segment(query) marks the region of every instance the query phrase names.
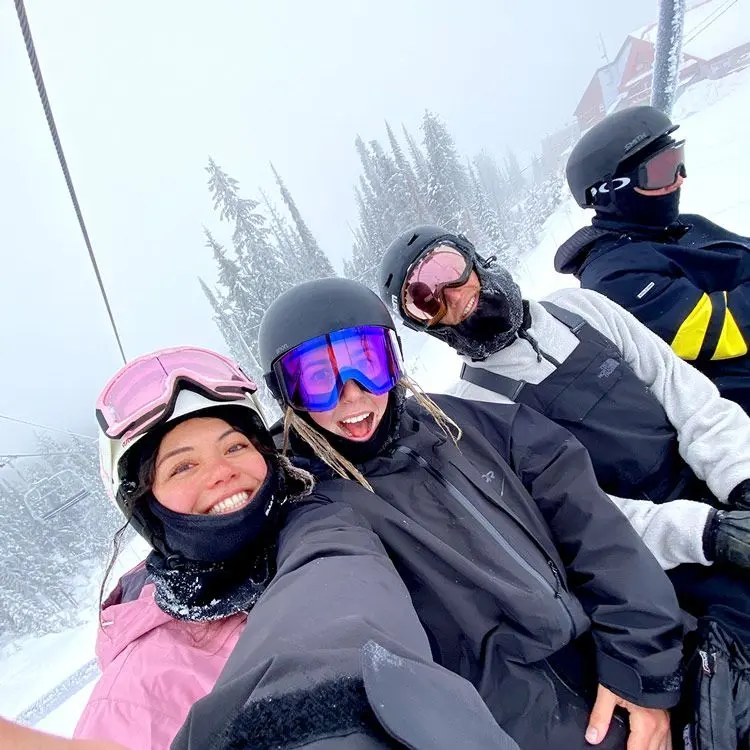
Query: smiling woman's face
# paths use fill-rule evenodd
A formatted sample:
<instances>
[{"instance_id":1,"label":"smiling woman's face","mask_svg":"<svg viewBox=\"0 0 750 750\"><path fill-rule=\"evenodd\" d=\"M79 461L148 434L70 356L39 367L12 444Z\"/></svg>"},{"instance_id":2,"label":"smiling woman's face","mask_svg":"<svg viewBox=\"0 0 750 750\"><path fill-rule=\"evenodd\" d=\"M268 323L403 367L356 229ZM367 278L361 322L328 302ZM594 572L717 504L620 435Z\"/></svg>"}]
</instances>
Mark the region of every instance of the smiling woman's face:
<instances>
[{"instance_id":1,"label":"smiling woman's face","mask_svg":"<svg viewBox=\"0 0 750 750\"><path fill-rule=\"evenodd\" d=\"M152 491L158 502L172 511L187 514L216 514L233 512L247 505L264 481L268 470L266 461L247 437L222 420L214 417L196 417L183 422L166 434L161 442L157 453Z\"/></svg>"}]
</instances>

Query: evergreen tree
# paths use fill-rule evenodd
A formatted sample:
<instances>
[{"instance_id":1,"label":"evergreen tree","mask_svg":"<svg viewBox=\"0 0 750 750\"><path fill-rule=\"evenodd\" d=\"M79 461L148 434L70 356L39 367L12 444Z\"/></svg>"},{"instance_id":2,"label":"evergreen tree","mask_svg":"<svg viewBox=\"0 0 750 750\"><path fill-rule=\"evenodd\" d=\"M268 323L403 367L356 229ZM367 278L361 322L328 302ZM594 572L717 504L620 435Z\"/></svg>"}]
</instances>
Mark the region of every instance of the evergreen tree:
<instances>
[{"instance_id":1,"label":"evergreen tree","mask_svg":"<svg viewBox=\"0 0 750 750\"><path fill-rule=\"evenodd\" d=\"M270 218L270 228L278 246L281 257L285 258L287 262L288 275L287 280L290 285L302 282L309 279L304 260L305 254L301 239L290 226L287 220L279 211L264 191L259 189Z\"/></svg>"},{"instance_id":2,"label":"evergreen tree","mask_svg":"<svg viewBox=\"0 0 750 750\"><path fill-rule=\"evenodd\" d=\"M408 208L408 214L412 223L428 223L429 216L423 201L416 174L413 167L406 157L388 122L386 121L386 128L392 155L396 165L400 199Z\"/></svg>"},{"instance_id":3,"label":"evergreen tree","mask_svg":"<svg viewBox=\"0 0 750 750\"><path fill-rule=\"evenodd\" d=\"M420 194L424 196L427 192L429 175L428 166L426 158L413 137L406 128L402 125L403 130L411 158L414 165L415 173ZM429 213L429 205L425 208Z\"/></svg>"},{"instance_id":4,"label":"evergreen tree","mask_svg":"<svg viewBox=\"0 0 750 750\"><path fill-rule=\"evenodd\" d=\"M501 220L503 212L509 203L509 186L505 175L492 155L483 149L474 157L473 164L479 179Z\"/></svg>"},{"instance_id":5,"label":"evergreen tree","mask_svg":"<svg viewBox=\"0 0 750 750\"><path fill-rule=\"evenodd\" d=\"M439 225L456 232L468 230L471 222L466 208L469 202L468 181L465 169L457 153L454 141L447 129L437 115L426 110L422 124L425 151L427 155L428 175L427 198L431 213Z\"/></svg>"},{"instance_id":6,"label":"evergreen tree","mask_svg":"<svg viewBox=\"0 0 750 750\"><path fill-rule=\"evenodd\" d=\"M222 245L206 230L207 244L212 250L218 271L218 288L213 290L201 280L201 286L214 311L214 319L232 355L259 385L259 397L267 415L278 415L278 408L263 383L257 344L258 332L263 315L279 294L300 281L334 274L333 268L304 221L292 197L277 172L273 170L284 201L292 216L294 229L264 193L263 199L270 215L270 222L258 209L260 202L241 196L238 181L228 175L213 160L209 160L207 169L209 176L208 185L221 220L233 225L232 239L236 260L229 258Z\"/></svg>"},{"instance_id":7,"label":"evergreen tree","mask_svg":"<svg viewBox=\"0 0 750 750\"><path fill-rule=\"evenodd\" d=\"M323 278L335 276L334 270L327 256L320 248L314 236L307 226L289 191L273 165L270 164L284 202L296 227L301 243L301 258L302 266L307 270L308 278Z\"/></svg>"},{"instance_id":8,"label":"evergreen tree","mask_svg":"<svg viewBox=\"0 0 750 750\"><path fill-rule=\"evenodd\" d=\"M7 640L30 634L41 635L73 626L90 618L95 611L100 572L108 555L111 538L123 519L106 496L99 474L97 442L73 437L63 439L40 434L36 451L43 455L35 460L25 459L24 478L28 484L16 486L7 481L0 483L0 645Z\"/></svg>"},{"instance_id":9,"label":"evergreen tree","mask_svg":"<svg viewBox=\"0 0 750 750\"><path fill-rule=\"evenodd\" d=\"M273 245L269 237L270 231L263 216L255 211L259 203L239 196L239 183L228 175L210 159L207 170L210 176L209 186L214 198L214 207L220 211L220 217L226 221L234 222L233 243L240 267L240 272L234 282L228 283L221 270L219 282L227 289L227 296L239 317L238 326L240 332L257 360L257 330L265 310L287 286L287 279L294 276L294 263L289 263L290 259L281 257L278 248Z\"/></svg>"},{"instance_id":10,"label":"evergreen tree","mask_svg":"<svg viewBox=\"0 0 750 750\"><path fill-rule=\"evenodd\" d=\"M474 218L477 234L471 239L474 239L478 250L484 256L495 255L501 263L507 267L512 266L514 260L498 214L483 185L475 169L469 164L467 168L472 186L472 196L471 213Z\"/></svg>"},{"instance_id":11,"label":"evergreen tree","mask_svg":"<svg viewBox=\"0 0 750 750\"><path fill-rule=\"evenodd\" d=\"M517 158L515 154L512 150L508 149L505 160L506 180L510 190L518 199L524 191L525 185L524 175Z\"/></svg>"}]
</instances>

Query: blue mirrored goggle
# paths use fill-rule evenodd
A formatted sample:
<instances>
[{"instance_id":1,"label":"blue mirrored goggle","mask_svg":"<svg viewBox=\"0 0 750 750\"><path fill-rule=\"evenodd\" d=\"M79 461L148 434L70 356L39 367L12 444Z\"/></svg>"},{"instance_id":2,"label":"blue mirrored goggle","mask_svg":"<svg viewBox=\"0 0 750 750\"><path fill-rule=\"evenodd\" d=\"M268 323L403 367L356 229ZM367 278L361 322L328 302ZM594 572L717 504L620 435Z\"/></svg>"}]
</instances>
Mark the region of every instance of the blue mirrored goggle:
<instances>
[{"instance_id":1,"label":"blue mirrored goggle","mask_svg":"<svg viewBox=\"0 0 750 750\"><path fill-rule=\"evenodd\" d=\"M328 411L335 407L347 381L354 380L363 388L376 395L381 395L390 391L397 383L401 374L396 336L390 329L372 326L361 326L341 330L306 341L285 354L272 366L285 401L295 409L314 412Z\"/></svg>"}]
</instances>

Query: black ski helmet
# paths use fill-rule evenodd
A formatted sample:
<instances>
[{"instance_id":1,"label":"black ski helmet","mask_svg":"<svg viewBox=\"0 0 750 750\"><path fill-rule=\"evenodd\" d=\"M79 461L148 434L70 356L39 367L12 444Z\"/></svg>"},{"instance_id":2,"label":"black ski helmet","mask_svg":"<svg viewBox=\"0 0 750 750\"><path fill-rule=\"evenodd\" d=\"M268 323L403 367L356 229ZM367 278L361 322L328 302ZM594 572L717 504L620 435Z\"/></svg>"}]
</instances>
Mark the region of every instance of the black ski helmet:
<instances>
[{"instance_id":1,"label":"black ski helmet","mask_svg":"<svg viewBox=\"0 0 750 750\"><path fill-rule=\"evenodd\" d=\"M445 242L455 247L475 264L478 256L472 243L462 235L456 235L436 225L420 225L409 229L397 237L389 246L381 259L379 281L381 299L391 308L392 314L398 316L406 326L415 330L424 330L424 326L417 323L403 310L403 302L401 291L408 271L415 262L429 249Z\"/></svg>"},{"instance_id":2,"label":"black ski helmet","mask_svg":"<svg viewBox=\"0 0 750 750\"><path fill-rule=\"evenodd\" d=\"M591 188L614 177L620 164L645 149L656 140L675 131L680 126L672 124L668 116L653 106L638 106L625 109L607 116L583 135L571 152L566 168L568 186L576 201L583 208L593 207L593 197Z\"/></svg>"},{"instance_id":3,"label":"black ski helmet","mask_svg":"<svg viewBox=\"0 0 750 750\"><path fill-rule=\"evenodd\" d=\"M305 282L295 286L280 295L271 305L263 317L259 331L259 343L260 360L266 382L275 398L280 399L280 390L273 373L273 364L283 355L305 341L337 331L356 326L377 326L396 331L394 323L386 307L374 292L361 283L346 278L334 277Z\"/></svg>"}]
</instances>

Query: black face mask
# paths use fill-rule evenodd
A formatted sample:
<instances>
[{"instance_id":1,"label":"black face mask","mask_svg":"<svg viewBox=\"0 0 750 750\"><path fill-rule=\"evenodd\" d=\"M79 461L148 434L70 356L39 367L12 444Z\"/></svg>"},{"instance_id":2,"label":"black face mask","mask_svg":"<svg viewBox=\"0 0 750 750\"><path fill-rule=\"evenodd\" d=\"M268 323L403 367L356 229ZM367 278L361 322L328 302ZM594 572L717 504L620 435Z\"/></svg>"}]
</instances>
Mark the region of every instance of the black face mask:
<instances>
[{"instance_id":1,"label":"black face mask","mask_svg":"<svg viewBox=\"0 0 750 750\"><path fill-rule=\"evenodd\" d=\"M429 334L445 342L461 355L469 356L475 361L484 359L512 343L523 321L523 304L521 292L508 271L502 267L490 268L483 267L480 263L474 263L474 269L480 279L481 287L477 307L467 319L455 326L437 325L424 329Z\"/></svg>"},{"instance_id":2,"label":"black face mask","mask_svg":"<svg viewBox=\"0 0 750 750\"><path fill-rule=\"evenodd\" d=\"M652 227L666 227L678 220L679 213L680 189L666 195L658 196L646 196L638 193L629 186L616 192L612 203L606 211L597 207L597 213L606 219L622 221L626 223Z\"/></svg>"},{"instance_id":3,"label":"black face mask","mask_svg":"<svg viewBox=\"0 0 750 750\"><path fill-rule=\"evenodd\" d=\"M236 557L246 551L251 552L254 544L275 522L280 502L278 470L274 463L267 459L267 476L250 503L241 509L231 513L212 515L180 514L163 506L152 495L147 502L148 512L160 525L161 552L166 556L174 555L194 561L209 563L217 563Z\"/></svg>"}]
</instances>

